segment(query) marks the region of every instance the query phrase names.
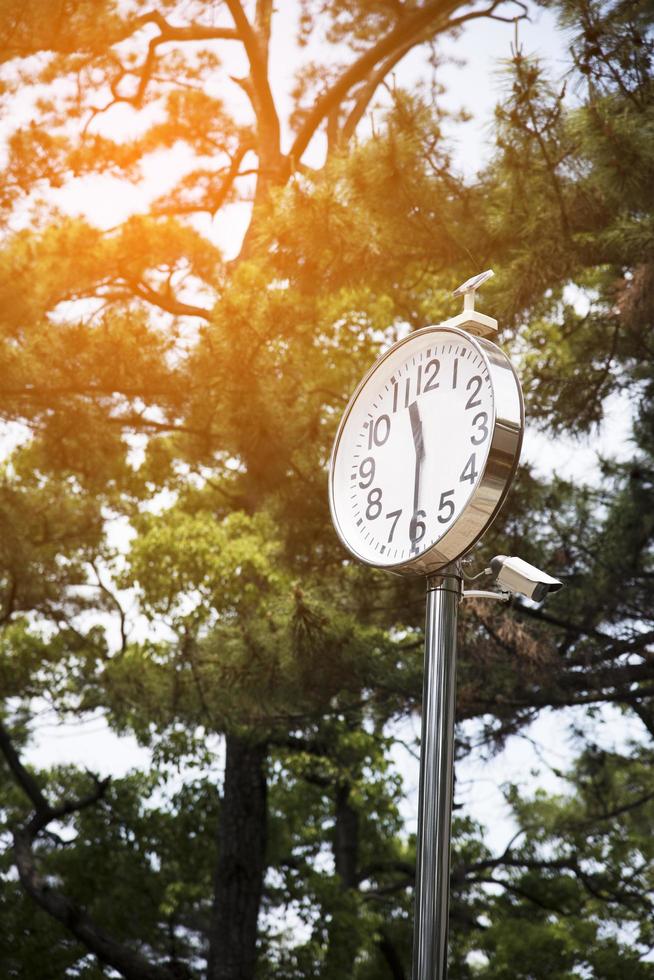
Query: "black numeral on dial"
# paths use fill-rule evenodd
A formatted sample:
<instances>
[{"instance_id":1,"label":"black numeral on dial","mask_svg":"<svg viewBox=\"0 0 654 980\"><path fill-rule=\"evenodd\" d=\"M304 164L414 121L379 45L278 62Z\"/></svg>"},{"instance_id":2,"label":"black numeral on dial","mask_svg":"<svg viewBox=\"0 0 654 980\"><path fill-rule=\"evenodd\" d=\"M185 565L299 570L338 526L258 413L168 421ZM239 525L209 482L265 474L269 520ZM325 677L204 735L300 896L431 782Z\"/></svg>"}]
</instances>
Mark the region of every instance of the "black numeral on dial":
<instances>
[{"instance_id":1,"label":"black numeral on dial","mask_svg":"<svg viewBox=\"0 0 654 980\"><path fill-rule=\"evenodd\" d=\"M424 392L434 390L439 387L439 382L435 381L440 369L440 361L437 359L432 359L427 364L425 368L425 381Z\"/></svg>"},{"instance_id":2,"label":"black numeral on dial","mask_svg":"<svg viewBox=\"0 0 654 980\"><path fill-rule=\"evenodd\" d=\"M471 442L475 445L480 445L487 439L489 434L488 424L488 416L486 412L480 412L475 415L472 424L478 427L479 431L475 433L471 436Z\"/></svg>"},{"instance_id":3,"label":"black numeral on dial","mask_svg":"<svg viewBox=\"0 0 654 980\"><path fill-rule=\"evenodd\" d=\"M478 396L482 386L482 378L478 375L474 375L469 380L466 386L466 390L469 391L474 388L466 404L465 408L468 409L478 407L481 403L477 396Z\"/></svg>"},{"instance_id":4,"label":"black numeral on dial","mask_svg":"<svg viewBox=\"0 0 654 980\"><path fill-rule=\"evenodd\" d=\"M409 538L414 546L422 540L426 532L426 524L418 518L422 518L426 517L426 512L423 510L418 510L412 518L409 527Z\"/></svg>"},{"instance_id":5,"label":"black numeral on dial","mask_svg":"<svg viewBox=\"0 0 654 980\"><path fill-rule=\"evenodd\" d=\"M474 485L476 478L477 480L478 472L475 468L476 459L475 458L475 453L472 453L464 468L459 479L460 482L464 482L468 481Z\"/></svg>"},{"instance_id":6,"label":"black numeral on dial","mask_svg":"<svg viewBox=\"0 0 654 980\"><path fill-rule=\"evenodd\" d=\"M366 489L371 486L374 479L375 471L375 462L373 457L366 457L361 462L359 468L359 475L362 478L358 484L361 489Z\"/></svg>"},{"instance_id":7,"label":"black numeral on dial","mask_svg":"<svg viewBox=\"0 0 654 980\"><path fill-rule=\"evenodd\" d=\"M402 513L402 509L386 513L385 517L387 520L391 519L392 521L387 541L388 543L392 542L395 529L397 525L399 519Z\"/></svg>"},{"instance_id":8,"label":"black numeral on dial","mask_svg":"<svg viewBox=\"0 0 654 980\"><path fill-rule=\"evenodd\" d=\"M372 451L373 445L382 446L387 440L390 434L391 426L391 421L388 415L384 414L373 422L370 422L368 426L368 449Z\"/></svg>"},{"instance_id":9,"label":"black numeral on dial","mask_svg":"<svg viewBox=\"0 0 654 980\"><path fill-rule=\"evenodd\" d=\"M412 398L412 380L411 376L407 376L404 381L404 385L403 408L408 408ZM398 409L400 386L399 382L393 382L393 402L392 410L395 414ZM419 365L415 382L415 398L421 394L422 374L422 366Z\"/></svg>"},{"instance_id":10,"label":"black numeral on dial","mask_svg":"<svg viewBox=\"0 0 654 980\"><path fill-rule=\"evenodd\" d=\"M443 524L448 522L452 517L455 511L455 506L453 501L449 498L454 495L454 489L441 492L438 508L437 520Z\"/></svg>"},{"instance_id":11,"label":"black numeral on dial","mask_svg":"<svg viewBox=\"0 0 654 980\"><path fill-rule=\"evenodd\" d=\"M375 520L380 516L382 509L381 499L382 499L382 488L373 488L368 494L367 498L368 504L366 511L366 518L369 520Z\"/></svg>"}]
</instances>

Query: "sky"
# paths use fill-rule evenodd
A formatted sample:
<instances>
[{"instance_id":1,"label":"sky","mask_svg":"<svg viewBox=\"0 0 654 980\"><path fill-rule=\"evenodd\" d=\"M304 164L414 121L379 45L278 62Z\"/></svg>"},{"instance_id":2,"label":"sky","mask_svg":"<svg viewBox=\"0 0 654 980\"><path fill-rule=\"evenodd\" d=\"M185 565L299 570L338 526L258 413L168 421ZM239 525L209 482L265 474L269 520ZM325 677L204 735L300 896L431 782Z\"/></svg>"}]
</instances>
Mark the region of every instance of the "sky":
<instances>
[{"instance_id":1,"label":"sky","mask_svg":"<svg viewBox=\"0 0 654 980\"><path fill-rule=\"evenodd\" d=\"M545 712L522 737L511 739L506 750L494 759L470 758L457 768L457 800L487 824L489 845L503 849L513 831L501 789L503 784L516 781L528 787L538 784L558 793L566 786L552 770L564 768L574 756L574 746L569 739L569 714ZM442 98L444 106L454 112L464 107L472 112L471 122L450 128L456 166L470 177L486 161L493 143L493 109L502 89L502 61L509 58L515 38L513 25L477 21L466 29L458 40L443 42L444 59L440 78L446 90ZM111 733L100 716L77 724L59 725L47 714L41 718L28 759L36 765L74 763L106 775L120 776L134 766L149 766L150 754L131 737L118 737ZM112 227L130 212L146 208L149 201L160 195L189 163L182 148L165 158L155 157L147 164L140 185L132 188L110 178L78 180L56 192L56 203L73 213L83 213L101 227ZM606 423L585 442L560 438L554 443L527 424L523 457L545 474L556 465L559 475L575 479L591 473L597 453L625 452L630 420L628 407L618 398L608 402ZM537 53L552 65L554 75L563 75L568 63L564 44L549 12L540 10L533 22L519 25L519 42L526 54ZM294 3L281 3L272 61L274 85L281 98L289 88L296 54L293 39ZM244 205L233 205L226 219L202 219L201 228L231 256L237 253L248 213ZM597 722L597 735L607 747L639 734L608 708ZM407 798L405 813L410 830L415 822L417 774L416 760L398 746L396 762L406 776ZM398 83L410 85L425 74L423 58L414 54L397 69ZM124 116L106 117L101 125L129 126L129 110L116 110ZM319 138L310 150L318 159L322 151ZM408 736L416 735L417 718L405 729ZM483 291L478 304L483 311Z\"/></svg>"}]
</instances>

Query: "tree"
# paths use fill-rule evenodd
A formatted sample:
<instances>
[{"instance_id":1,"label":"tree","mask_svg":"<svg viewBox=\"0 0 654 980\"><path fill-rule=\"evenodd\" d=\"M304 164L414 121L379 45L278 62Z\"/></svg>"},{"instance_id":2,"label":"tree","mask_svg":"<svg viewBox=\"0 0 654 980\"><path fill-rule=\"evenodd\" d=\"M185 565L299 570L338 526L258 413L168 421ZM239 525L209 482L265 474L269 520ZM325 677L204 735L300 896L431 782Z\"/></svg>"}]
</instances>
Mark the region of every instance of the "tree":
<instances>
[{"instance_id":1,"label":"tree","mask_svg":"<svg viewBox=\"0 0 654 980\"><path fill-rule=\"evenodd\" d=\"M250 11L229 0L215 20L213 8L133 5L125 12L113 4L64 3L55 11L9 3L2 12L8 100L29 89L37 99L31 121L10 134L2 200L9 230L22 197L28 207L39 193L92 173L134 178L143 159L159 150L184 142L197 163L151 210L104 234L80 219L34 210L30 228L9 233L3 257L7 269L5 413L34 431L29 451L45 483L62 479L81 495L114 484L108 503L114 514L133 515L144 498L163 487L186 498L162 522L190 545L175 554L180 586L196 590L219 570L197 548L211 521L217 522L223 558L248 563L240 590L242 565L227 567L220 593L210 581L201 614L174 619L176 641L163 651L129 644L124 629L118 655L65 649L60 659L80 678L58 703L78 712L103 702L120 724L136 724L141 731L207 722L201 681L181 708L176 701L178 672L192 674L198 643L210 664L212 645L224 645L234 670L233 698L246 697L259 676L250 671L274 645L268 603L289 587L289 572L278 577L270 562L286 548L292 572L307 563L311 549L294 553L292 540L266 543L272 521L295 511L299 493L283 498L289 472L312 472L324 446L306 444L323 427L324 384L332 381L325 350L316 345L316 318L333 334L333 314L319 310L314 297L275 295L265 234L277 190L301 185L306 151L322 126L328 129L329 158L339 159L381 84L405 53L477 16L497 17L504 3L473 7L456 3L325 5L303 8L302 38L328 23L328 42L350 50L350 63L332 69L310 63L299 77L290 118L291 144L285 153L268 71L273 5L265 0ZM212 728L227 732L225 785L219 819L214 911L209 953L210 977L252 976L256 930L265 867L266 801L264 769L272 725L255 703L253 718L242 702L237 713L226 710L211 719ZM85 799L50 805L13 752L8 727L6 759L35 809L13 844L24 883L49 914L65 924L101 960L128 975L171 972L159 953L148 966L123 944L108 943L101 928L30 873L38 840L58 816L72 814ZM227 263L192 223L194 215L215 212L247 191L249 177L254 179L252 219L238 260ZM218 70L221 47L236 47L247 63L245 77L222 75L249 103L250 120L242 124L205 86ZM141 521L144 530L131 567L138 574L140 553L151 566L139 584L151 609L172 597L158 595L155 568L167 549L155 521ZM147 121L137 138L127 141L110 136L101 124L120 108ZM314 615L299 594L283 614L298 641ZM130 432L148 436L147 462L136 474L127 462ZM197 473L206 484L204 493L182 490L181 468ZM353 627L336 619L334 647L348 650ZM301 524L324 523L324 505L315 503ZM99 577L99 590L125 620L117 598ZM133 686L140 691L141 720L135 721ZM289 657L284 644L273 651L277 661ZM195 318L181 329L177 317ZM312 364L310 384L301 370Z\"/></svg>"},{"instance_id":2,"label":"tree","mask_svg":"<svg viewBox=\"0 0 654 980\"><path fill-rule=\"evenodd\" d=\"M473 975L492 978L527 977L546 974L559 978L585 974L605 978L629 976L648 978L654 974L648 955L651 948L652 856L647 831L652 801L651 780L641 767L649 768L651 746L626 756L609 753L589 744L567 776L571 793L555 799L540 793L530 801L522 800L514 789L509 790L520 828L504 855L483 857L465 870L471 881L502 886L494 897L486 896L483 910L487 927L479 932L474 947L485 952L486 963Z\"/></svg>"},{"instance_id":3,"label":"tree","mask_svg":"<svg viewBox=\"0 0 654 980\"><path fill-rule=\"evenodd\" d=\"M556 430L582 428L597 419L610 384L627 382L641 348L647 273L636 270L647 226L649 154L644 137L651 112L644 9L630 5L567 8L584 27L577 60L594 84L585 107L573 114L549 95L538 68L516 53L512 99L501 111L501 153L474 187L454 177L442 147L439 116L416 94L390 87L386 120L369 141L355 140L358 124L403 55L478 16L511 16L510 5L328 3L304 6L303 38L328 23L329 43L351 52L352 63L335 69L309 64L299 77L287 133L273 100L268 69L273 7L262 1L250 12L230 0L223 8L133 5L64 4L46 26L39 6L5 5L6 100L27 83L45 85L32 122L11 134L3 197L7 225L3 407L6 417L29 427L29 437L12 464L33 481L29 521L53 498L85 501L98 522L95 539L52 537L53 602L19 600L7 576L5 657L15 680L2 747L19 794L8 815L24 886L45 911L63 969L95 972L106 964L126 976L197 976L207 959L210 977L404 975L409 952L411 844L399 831L398 786L384 776L387 721L415 708L420 695L420 596L409 583L391 583L347 565L329 530L322 475L339 408L384 335L430 322L449 311L443 287L466 277L487 254L501 274L493 301L511 326L528 313L530 411ZM651 557L649 432L642 414L642 458L631 468L610 466L615 486L599 496L523 474L504 526L485 546L521 550L528 529L534 556L566 574L570 588L548 612L519 607L508 621L479 608L464 623L459 716L493 718L487 737L496 744L545 706L610 701L632 706L647 719L650 669L646 623ZM155 801L143 776L112 789L75 773L33 776L18 755L30 698L46 694L75 715L101 707L117 730L132 730L152 745L162 780L168 765L208 765L204 732L226 733L226 768L220 801L206 780L190 785L191 799ZM23 231L12 231L18 204L75 177L102 174L133 180L148 156L183 142L193 157L192 169L148 211L105 233L42 204ZM453 958L466 977L491 868L509 897L522 891L529 910L551 887L556 861L532 881L539 841L529 834L518 858L485 853L474 826L461 824ZM251 192L252 218L239 257L226 262L196 220ZM116 612L121 637L114 651L79 612L81 549L101 598L93 607ZM486 945L501 965L523 907L497 900ZM260 917L292 903L312 930L307 943L284 943ZM128 923L108 882L114 861L149 893ZM137 535L124 562L99 537L100 517L129 517ZM144 640L128 636L117 585L134 587L152 624ZM610 140L635 152L631 193L612 186ZM592 316L583 319L560 300L569 281L598 290ZM15 538L24 591L41 581L41 553L24 551L24 531ZM211 87L219 76L243 95L252 117L245 123ZM120 140L103 123L122 110L141 125L134 139ZM642 284L615 313L615 265ZM571 929L562 969L573 968L590 933ZM612 595L610 573L617 558L631 586L625 603ZM247 61L245 80L216 58L235 47ZM96 889L84 882L84 845L92 840ZM69 850L51 835L55 820L79 834ZM312 169L311 140L326 138L325 162ZM556 925L540 919L540 944L556 945ZM328 832L336 875L320 867ZM617 136L596 125L597 116L622 121ZM570 916L583 906L583 891L573 882ZM595 397L578 398L580 365ZM475 224L476 266L464 247ZM602 902L593 911L597 924L612 916ZM196 841L189 836L188 814L202 825Z\"/></svg>"}]
</instances>

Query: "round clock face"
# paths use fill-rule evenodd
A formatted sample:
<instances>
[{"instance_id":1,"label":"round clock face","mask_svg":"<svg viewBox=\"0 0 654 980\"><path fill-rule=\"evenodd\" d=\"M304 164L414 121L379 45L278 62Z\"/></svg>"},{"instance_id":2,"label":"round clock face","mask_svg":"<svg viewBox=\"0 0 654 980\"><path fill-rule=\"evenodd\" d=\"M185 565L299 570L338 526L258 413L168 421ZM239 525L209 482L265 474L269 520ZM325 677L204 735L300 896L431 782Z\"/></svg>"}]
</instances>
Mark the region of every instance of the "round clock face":
<instances>
[{"instance_id":1,"label":"round clock face","mask_svg":"<svg viewBox=\"0 0 654 980\"><path fill-rule=\"evenodd\" d=\"M517 463L522 430L522 404L517 379L500 349L454 328L428 327L411 335L384 354L356 390L339 428L331 466L330 497L335 526L343 542L356 557L369 564L404 571L427 572L457 558L473 544L498 510ZM513 430L515 446L508 468L506 433ZM499 421L496 390L499 386L502 402Z\"/></svg>"}]
</instances>

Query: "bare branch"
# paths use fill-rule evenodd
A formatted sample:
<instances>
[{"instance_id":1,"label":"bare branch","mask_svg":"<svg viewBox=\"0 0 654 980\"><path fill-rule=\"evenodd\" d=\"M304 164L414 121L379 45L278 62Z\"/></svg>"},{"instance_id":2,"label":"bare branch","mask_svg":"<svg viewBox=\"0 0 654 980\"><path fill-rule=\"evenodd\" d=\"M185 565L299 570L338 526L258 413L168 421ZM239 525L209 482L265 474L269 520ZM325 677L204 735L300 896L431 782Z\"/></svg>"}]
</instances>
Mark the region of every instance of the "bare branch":
<instances>
[{"instance_id":1,"label":"bare branch","mask_svg":"<svg viewBox=\"0 0 654 980\"><path fill-rule=\"evenodd\" d=\"M254 141L248 140L241 144L230 160L230 165L218 175L224 174L223 178L213 195L207 195L205 200L194 203L175 202L171 197L168 203L155 204L153 208L153 214L176 214L204 212L211 214L216 214L225 202L236 180L241 177L254 175L259 173L259 168L241 170L240 166L244 158L250 150L254 149Z\"/></svg>"},{"instance_id":2,"label":"bare branch","mask_svg":"<svg viewBox=\"0 0 654 980\"><path fill-rule=\"evenodd\" d=\"M50 807L35 778L23 764L14 746L12 739L4 725L0 721L0 750L4 756L8 766L17 783L30 800L35 808L37 814L49 813Z\"/></svg>"},{"instance_id":3,"label":"bare branch","mask_svg":"<svg viewBox=\"0 0 654 980\"><path fill-rule=\"evenodd\" d=\"M84 796L75 800L65 800L57 806L50 806L37 781L22 762L15 748L12 740L5 726L0 721L0 749L17 783L35 807L35 811L26 827L26 831L33 839L47 824L87 808L97 802L104 795L110 779L99 780L97 776L92 776L95 783L94 789Z\"/></svg>"},{"instance_id":4,"label":"bare branch","mask_svg":"<svg viewBox=\"0 0 654 980\"><path fill-rule=\"evenodd\" d=\"M146 89L151 78L156 60L157 47L161 40L160 38L154 38L149 42L147 54L143 65L141 69L138 87L135 96L128 101L133 103L136 108L141 108Z\"/></svg>"},{"instance_id":5,"label":"bare branch","mask_svg":"<svg viewBox=\"0 0 654 980\"><path fill-rule=\"evenodd\" d=\"M273 8L273 0L257 0L255 18L255 26L257 34L267 51L270 40Z\"/></svg>"},{"instance_id":6,"label":"bare branch","mask_svg":"<svg viewBox=\"0 0 654 980\"><path fill-rule=\"evenodd\" d=\"M559 627L564 630L573 632L578 635L591 637L603 643L610 643L614 640L610 635L590 626L574 623L568 620L562 619L552 615L539 608L530 607L519 601L515 601L513 608L522 615Z\"/></svg>"},{"instance_id":7,"label":"bare branch","mask_svg":"<svg viewBox=\"0 0 654 980\"><path fill-rule=\"evenodd\" d=\"M449 28L447 18L458 5L457 0L432 0L413 13L406 16L390 31L352 64L316 102L300 128L290 152L293 161L299 161L316 131L323 121L353 86L366 79L368 72L384 59L391 59L401 49L408 49L421 41L428 30L434 33L433 23L441 21L438 33ZM472 13L461 18L461 22L479 15ZM497 0L498 5L503 0Z\"/></svg>"},{"instance_id":8,"label":"bare branch","mask_svg":"<svg viewBox=\"0 0 654 980\"><path fill-rule=\"evenodd\" d=\"M50 822L57 821L73 814L78 813L94 805L102 799L110 783L110 776L102 779L93 774L89 773L94 782L94 788L82 797L70 800L65 800L57 806L49 808L47 820L42 819L34 822L34 817L28 826L31 830L33 822L37 833Z\"/></svg>"},{"instance_id":9,"label":"bare branch","mask_svg":"<svg viewBox=\"0 0 654 980\"><path fill-rule=\"evenodd\" d=\"M114 98L108 105L100 109L95 110L91 118L118 103L128 103L139 109L142 105L147 87L153 76L158 46L174 42L192 42L218 40L242 41L240 34L231 27L210 27L205 25L192 23L183 27L171 25L160 12L153 10L139 17L133 23L133 29L137 30L148 24L154 24L159 30L159 34L150 39L145 59L138 73L139 80L136 92L132 95L121 95L118 90L119 82L127 75L135 74L134 69L127 69L114 54L113 58L119 69L117 77L110 81L110 89Z\"/></svg>"},{"instance_id":10,"label":"bare branch","mask_svg":"<svg viewBox=\"0 0 654 980\"><path fill-rule=\"evenodd\" d=\"M485 18L505 23L515 24L519 21L524 20L529 20L529 13L526 4L519 0L511 0L511 3L517 6L522 12L516 16L510 17L505 17L495 14L495 10L506 2L506 0L494 0L491 6L482 10L461 16L448 21L445 29L450 30L454 29L470 21L481 18Z\"/></svg>"},{"instance_id":11,"label":"bare branch","mask_svg":"<svg viewBox=\"0 0 654 980\"><path fill-rule=\"evenodd\" d=\"M127 644L126 614L120 602L116 596L103 581L95 562L91 560L90 564L96 577L97 584L100 590L109 600L117 611L119 616L121 640L121 651L125 651Z\"/></svg>"},{"instance_id":12,"label":"bare branch","mask_svg":"<svg viewBox=\"0 0 654 980\"><path fill-rule=\"evenodd\" d=\"M388 873L393 873L398 874L411 881L415 878L415 866L408 862L400 860L390 860L374 862L361 869L357 874L357 885L376 876Z\"/></svg>"},{"instance_id":13,"label":"bare branch","mask_svg":"<svg viewBox=\"0 0 654 980\"><path fill-rule=\"evenodd\" d=\"M187 41L194 42L208 40L221 40L244 41L238 30L227 27L215 27L192 23L183 27L171 25L158 10L154 10L141 15L135 22L136 26L140 27L152 22L159 28L160 34L155 40L159 43L175 41Z\"/></svg>"},{"instance_id":14,"label":"bare branch","mask_svg":"<svg viewBox=\"0 0 654 980\"><path fill-rule=\"evenodd\" d=\"M128 284L135 296L163 310L176 316L191 316L200 317L208 321L211 316L211 310L185 303L179 300L171 293L159 293L141 280L137 282L128 280Z\"/></svg>"},{"instance_id":15,"label":"bare branch","mask_svg":"<svg viewBox=\"0 0 654 980\"><path fill-rule=\"evenodd\" d=\"M249 62L252 85L251 90L245 89L250 97L259 123L260 140L259 157L276 157L280 155L280 124L268 77L268 57L267 38L265 34L257 35L248 20L239 0L225 0L234 21L238 35L243 42Z\"/></svg>"},{"instance_id":16,"label":"bare branch","mask_svg":"<svg viewBox=\"0 0 654 980\"><path fill-rule=\"evenodd\" d=\"M362 87L348 116L342 128L339 142L347 142L353 135L359 122L363 116L379 86L387 75L399 62L420 40L415 40L401 47L382 63L378 69Z\"/></svg>"}]
</instances>

